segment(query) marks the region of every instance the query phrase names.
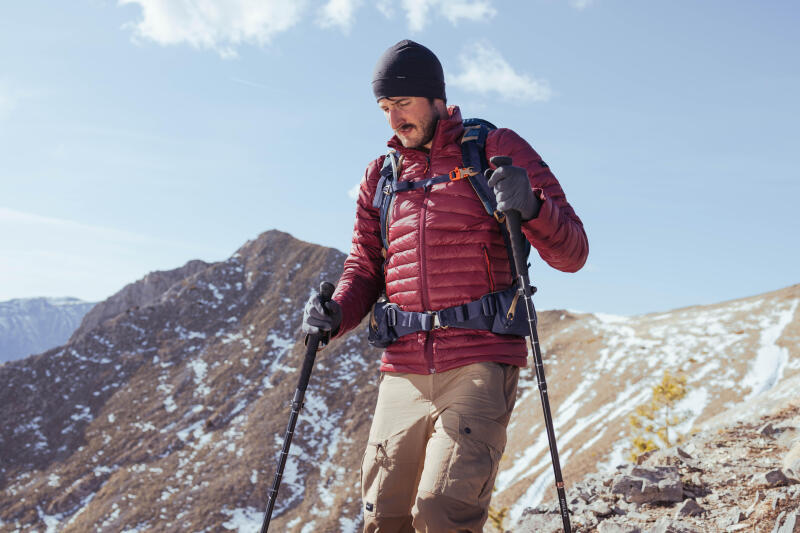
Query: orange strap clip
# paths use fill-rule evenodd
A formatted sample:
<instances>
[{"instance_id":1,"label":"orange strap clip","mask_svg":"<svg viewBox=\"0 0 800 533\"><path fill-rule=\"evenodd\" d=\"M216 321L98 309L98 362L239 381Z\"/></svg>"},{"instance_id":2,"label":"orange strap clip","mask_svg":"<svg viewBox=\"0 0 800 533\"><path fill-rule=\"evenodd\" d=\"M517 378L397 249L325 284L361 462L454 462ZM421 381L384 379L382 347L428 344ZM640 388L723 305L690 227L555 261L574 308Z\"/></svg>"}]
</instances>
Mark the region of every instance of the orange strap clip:
<instances>
[{"instance_id":1,"label":"orange strap clip","mask_svg":"<svg viewBox=\"0 0 800 533\"><path fill-rule=\"evenodd\" d=\"M449 178L451 181L455 181L463 179L468 178L477 174L473 167L468 167L462 168L456 167L455 169L449 172Z\"/></svg>"}]
</instances>

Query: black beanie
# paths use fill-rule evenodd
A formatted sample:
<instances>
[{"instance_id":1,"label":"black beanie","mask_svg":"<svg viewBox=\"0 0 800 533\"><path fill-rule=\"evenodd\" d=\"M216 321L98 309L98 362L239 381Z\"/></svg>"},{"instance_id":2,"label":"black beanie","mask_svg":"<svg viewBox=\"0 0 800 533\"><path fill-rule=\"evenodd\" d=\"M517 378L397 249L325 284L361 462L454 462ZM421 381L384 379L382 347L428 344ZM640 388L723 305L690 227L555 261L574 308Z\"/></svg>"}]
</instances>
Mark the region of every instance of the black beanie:
<instances>
[{"instance_id":1,"label":"black beanie","mask_svg":"<svg viewBox=\"0 0 800 533\"><path fill-rule=\"evenodd\" d=\"M415 96L437 98L446 100L443 69L438 59L428 48L410 40L403 40L386 50L379 60L374 70L372 85L376 101L386 97L409 96Z\"/></svg>"}]
</instances>

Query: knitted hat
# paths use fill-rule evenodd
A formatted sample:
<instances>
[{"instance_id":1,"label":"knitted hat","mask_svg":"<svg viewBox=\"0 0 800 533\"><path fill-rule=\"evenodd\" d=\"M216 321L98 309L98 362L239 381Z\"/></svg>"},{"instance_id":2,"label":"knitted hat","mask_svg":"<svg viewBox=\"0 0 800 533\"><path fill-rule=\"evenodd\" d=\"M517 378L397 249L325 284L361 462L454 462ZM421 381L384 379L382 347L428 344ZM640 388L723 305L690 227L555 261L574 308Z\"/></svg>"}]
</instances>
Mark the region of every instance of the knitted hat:
<instances>
[{"instance_id":1,"label":"knitted hat","mask_svg":"<svg viewBox=\"0 0 800 533\"><path fill-rule=\"evenodd\" d=\"M445 86L443 70L439 60L428 48L410 40L403 40L386 50L379 60L374 70L372 85L374 94L377 100L388 97L407 96L416 96L438 98L445 100Z\"/></svg>"}]
</instances>

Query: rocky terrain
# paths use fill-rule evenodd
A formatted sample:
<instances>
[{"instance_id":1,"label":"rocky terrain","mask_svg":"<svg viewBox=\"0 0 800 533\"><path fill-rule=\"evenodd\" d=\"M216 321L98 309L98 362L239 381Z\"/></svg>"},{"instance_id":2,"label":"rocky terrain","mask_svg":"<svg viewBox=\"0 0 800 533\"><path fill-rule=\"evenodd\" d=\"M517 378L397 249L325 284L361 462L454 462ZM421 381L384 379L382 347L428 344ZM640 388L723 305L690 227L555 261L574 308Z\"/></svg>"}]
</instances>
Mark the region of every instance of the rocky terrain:
<instances>
[{"instance_id":1,"label":"rocky terrain","mask_svg":"<svg viewBox=\"0 0 800 533\"><path fill-rule=\"evenodd\" d=\"M618 466L613 472L591 474L570 488L568 501L576 531L597 531L604 533L675 532L758 532L797 533L800 529L800 394L800 379L794 378L766 397L762 405L771 409L762 416L743 415L738 408L727 412L679 446L647 453L637 463ZM548 504L526 509L519 520L509 531L546 533L562 531L562 524L556 500Z\"/></svg>"},{"instance_id":2,"label":"rocky terrain","mask_svg":"<svg viewBox=\"0 0 800 533\"><path fill-rule=\"evenodd\" d=\"M272 230L247 243L226 261L212 264L197 262L140 280L102 304L64 346L0 367L0 531L253 531L259 528L303 354L299 325L303 303L322 280L337 280L345 255ZM634 317L617 317L565 311L540 311L540 331L553 413L568 494L570 499L581 497L578 484L589 473L610 472L613 486L617 465L625 462L630 439L626 418L636 405L643 402L666 370L686 373L688 394L679 406L691 414L679 430L687 433L722 416L732 443L749 439L755 422L746 422L738 429L728 410L737 404L757 418L785 405L760 406L757 399L772 396L800 375L800 285L731 302ZM333 531L360 531L359 467L375 400L379 352L368 346L363 328L332 342L318 357L299 422L273 519L274 530L301 533ZM501 463L491 512L500 532L536 514L526 511L552 499L552 475L535 380L526 368L509 431L509 444ZM603 501L628 513L611 515L597 524L636 519L635 513L673 513L668 506L622 502L613 494L576 504L576 519L587 514L579 508ZM721 520L692 477L680 464L652 465L677 467L683 490L708 512L698 520ZM763 445L787 446L789 418L773 420L776 431ZM696 461L706 456L704 440L694 450L686 443L682 449ZM603 476L595 495L610 491ZM704 487L714 487L714 480L701 479Z\"/></svg>"},{"instance_id":3,"label":"rocky terrain","mask_svg":"<svg viewBox=\"0 0 800 533\"><path fill-rule=\"evenodd\" d=\"M65 343L76 329L86 314L96 304L73 298L30 298L28 299L16 299L0 302L0 362L8 361L39 353Z\"/></svg>"}]
</instances>

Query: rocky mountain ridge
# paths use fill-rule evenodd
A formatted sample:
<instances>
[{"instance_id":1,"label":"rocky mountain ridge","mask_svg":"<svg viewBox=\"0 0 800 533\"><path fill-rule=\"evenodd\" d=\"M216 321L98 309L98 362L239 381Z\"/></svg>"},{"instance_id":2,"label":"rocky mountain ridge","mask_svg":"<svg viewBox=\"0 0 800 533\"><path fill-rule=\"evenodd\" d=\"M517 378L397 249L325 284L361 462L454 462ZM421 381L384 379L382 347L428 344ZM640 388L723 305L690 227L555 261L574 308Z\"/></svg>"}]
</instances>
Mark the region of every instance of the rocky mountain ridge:
<instances>
[{"instance_id":1,"label":"rocky mountain ridge","mask_svg":"<svg viewBox=\"0 0 800 533\"><path fill-rule=\"evenodd\" d=\"M0 363L24 357L33 354L37 354L66 342L85 316L96 304L73 298L24 298L0 302Z\"/></svg>"},{"instance_id":2,"label":"rocky mountain ridge","mask_svg":"<svg viewBox=\"0 0 800 533\"><path fill-rule=\"evenodd\" d=\"M338 279L344 254L300 241L273 230L246 244L229 259L215 264L197 263L146 290L134 283L128 292L133 298L113 297L95 325L83 327L62 347L0 367L0 531L251 531L259 527L302 357L299 310L320 281ZM685 402L692 415L685 432L742 401L773 391L800 374L800 322L797 317L800 285L732 302L635 317L615 317L560 311L538 313L551 401L568 493L588 472L610 471L623 462L629 439L625 417L641 401L665 369L687 372L690 395ZM359 531L361 518L358 473L376 393L379 352L368 346L363 327L331 343L317 359L272 523L279 532ZM505 513L505 528L522 519L526 509L547 501L552 478L535 382L529 368L523 371L518 400L509 430L509 444L501 463L493 504L494 516Z\"/></svg>"},{"instance_id":3,"label":"rocky mountain ridge","mask_svg":"<svg viewBox=\"0 0 800 533\"><path fill-rule=\"evenodd\" d=\"M72 338L79 337L95 328L103 322L122 313L155 303L174 283L186 279L209 267L208 263L198 260L192 260L180 268L164 271L158 271L150 272L140 280L129 284L106 300L95 305L84 317L79 327L74 331Z\"/></svg>"}]
</instances>

